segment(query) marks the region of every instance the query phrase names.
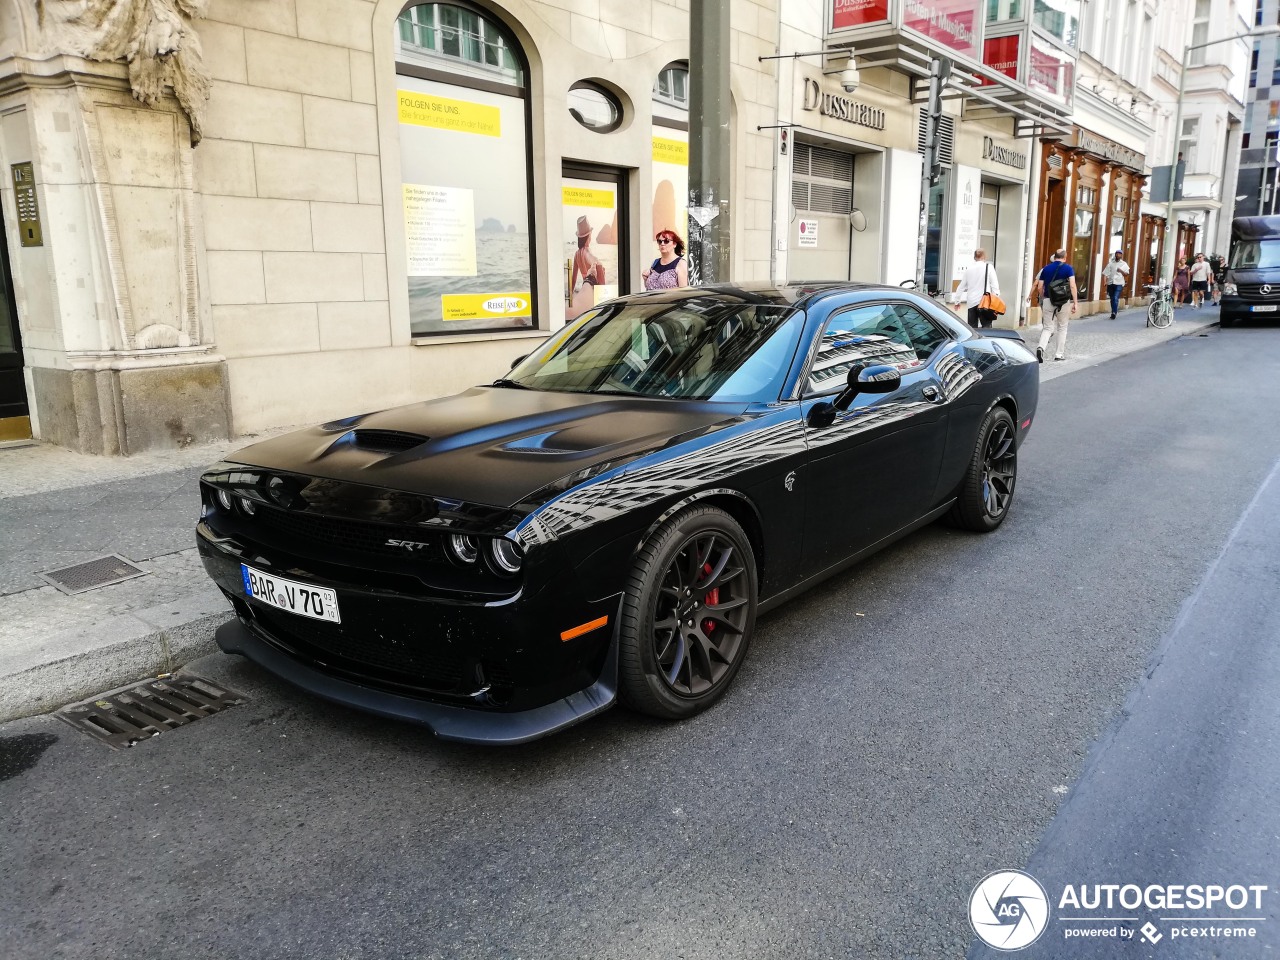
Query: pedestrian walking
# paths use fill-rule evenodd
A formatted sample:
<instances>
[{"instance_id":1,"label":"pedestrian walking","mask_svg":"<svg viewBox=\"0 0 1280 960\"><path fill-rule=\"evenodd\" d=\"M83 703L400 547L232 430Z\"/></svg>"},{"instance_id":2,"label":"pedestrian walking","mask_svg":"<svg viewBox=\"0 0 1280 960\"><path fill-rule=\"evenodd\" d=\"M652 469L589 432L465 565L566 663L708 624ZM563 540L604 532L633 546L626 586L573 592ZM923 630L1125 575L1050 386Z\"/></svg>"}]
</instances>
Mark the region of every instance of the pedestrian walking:
<instances>
[{"instance_id":1,"label":"pedestrian walking","mask_svg":"<svg viewBox=\"0 0 1280 960\"><path fill-rule=\"evenodd\" d=\"M1042 308L1042 331L1036 353L1039 362L1043 363L1046 349L1056 335L1056 348L1053 360L1066 360L1065 348L1069 321L1078 310L1078 292L1074 270L1065 260L1065 249L1057 249L1049 263L1038 273L1031 292L1031 304L1040 303ZM1043 306L1046 299L1049 304L1047 309Z\"/></svg>"},{"instance_id":2,"label":"pedestrian walking","mask_svg":"<svg viewBox=\"0 0 1280 960\"><path fill-rule=\"evenodd\" d=\"M959 284L952 293L952 302L957 304L963 301L968 308L967 319L970 326L974 328L989 328L993 326L996 316L994 311L981 309L979 305L986 293L1001 297L998 278L992 264L986 260L985 250L980 248L973 251L974 262L965 268Z\"/></svg>"},{"instance_id":3,"label":"pedestrian walking","mask_svg":"<svg viewBox=\"0 0 1280 960\"><path fill-rule=\"evenodd\" d=\"M1121 250L1116 250L1112 260L1107 263L1103 270L1103 274L1111 307L1110 318L1115 320L1118 312L1120 295L1124 287L1125 279L1130 274L1130 268L1123 258Z\"/></svg>"},{"instance_id":4,"label":"pedestrian walking","mask_svg":"<svg viewBox=\"0 0 1280 960\"><path fill-rule=\"evenodd\" d=\"M1215 305L1220 305L1223 285L1225 281L1227 262L1221 254L1215 254L1208 259L1213 272L1212 298Z\"/></svg>"},{"instance_id":5,"label":"pedestrian walking","mask_svg":"<svg viewBox=\"0 0 1280 960\"><path fill-rule=\"evenodd\" d=\"M1190 283L1189 269L1185 258L1179 258L1172 284L1174 305L1178 305L1188 301Z\"/></svg>"},{"instance_id":6,"label":"pedestrian walking","mask_svg":"<svg viewBox=\"0 0 1280 960\"><path fill-rule=\"evenodd\" d=\"M1191 296L1193 308L1200 308L1203 304L1205 297L1209 292L1209 282L1212 276L1212 268L1206 259L1204 253L1198 253L1189 271Z\"/></svg>"}]
</instances>

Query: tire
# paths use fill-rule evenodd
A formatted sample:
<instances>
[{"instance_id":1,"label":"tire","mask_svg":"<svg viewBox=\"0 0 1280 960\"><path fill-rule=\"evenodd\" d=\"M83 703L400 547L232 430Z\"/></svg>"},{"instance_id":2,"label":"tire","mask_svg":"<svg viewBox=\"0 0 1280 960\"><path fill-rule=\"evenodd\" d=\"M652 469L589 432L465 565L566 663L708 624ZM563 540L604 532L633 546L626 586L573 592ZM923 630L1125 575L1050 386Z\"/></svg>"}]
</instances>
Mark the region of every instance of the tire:
<instances>
[{"instance_id":1,"label":"tire","mask_svg":"<svg viewBox=\"0 0 1280 960\"><path fill-rule=\"evenodd\" d=\"M988 412L978 432L975 448L956 501L946 518L953 526L977 532L990 532L1001 525L1008 513L1016 486L1017 464L1016 434L1013 420L1007 410L996 406Z\"/></svg>"},{"instance_id":2,"label":"tire","mask_svg":"<svg viewBox=\"0 0 1280 960\"><path fill-rule=\"evenodd\" d=\"M726 513L712 506L694 507L671 518L642 546L625 590L619 641L620 698L634 710L663 719L683 719L706 709L725 692L746 656L754 628L758 596L757 568L750 543L740 526Z\"/></svg>"},{"instance_id":3,"label":"tire","mask_svg":"<svg viewBox=\"0 0 1280 960\"><path fill-rule=\"evenodd\" d=\"M1220 329L1224 329L1233 326L1241 319L1237 315L1223 313L1220 317Z\"/></svg>"},{"instance_id":4,"label":"tire","mask_svg":"<svg viewBox=\"0 0 1280 960\"><path fill-rule=\"evenodd\" d=\"M1173 310L1171 305L1162 302L1153 305L1156 309L1150 316L1152 325L1160 329L1168 328L1171 324L1173 319Z\"/></svg>"}]
</instances>

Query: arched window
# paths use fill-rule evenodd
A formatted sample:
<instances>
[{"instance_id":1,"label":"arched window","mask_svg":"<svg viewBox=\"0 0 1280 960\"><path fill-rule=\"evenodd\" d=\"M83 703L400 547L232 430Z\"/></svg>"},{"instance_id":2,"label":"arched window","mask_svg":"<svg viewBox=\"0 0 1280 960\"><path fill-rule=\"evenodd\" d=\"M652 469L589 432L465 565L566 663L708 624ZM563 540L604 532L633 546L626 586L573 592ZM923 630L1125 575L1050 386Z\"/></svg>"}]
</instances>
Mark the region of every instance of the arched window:
<instances>
[{"instance_id":1,"label":"arched window","mask_svg":"<svg viewBox=\"0 0 1280 960\"><path fill-rule=\"evenodd\" d=\"M488 14L465 3L422 3L405 8L396 22L398 99L411 332L415 337L534 327L535 279L530 197L527 68L523 50L508 30Z\"/></svg>"}]
</instances>

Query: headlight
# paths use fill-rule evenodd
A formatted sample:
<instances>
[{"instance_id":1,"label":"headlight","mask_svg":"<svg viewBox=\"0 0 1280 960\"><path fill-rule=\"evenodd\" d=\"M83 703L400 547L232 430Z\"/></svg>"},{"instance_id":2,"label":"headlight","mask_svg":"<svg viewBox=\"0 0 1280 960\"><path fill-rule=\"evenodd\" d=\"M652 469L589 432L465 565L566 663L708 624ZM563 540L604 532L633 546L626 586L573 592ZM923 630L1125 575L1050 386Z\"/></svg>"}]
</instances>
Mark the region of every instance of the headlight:
<instances>
[{"instance_id":1,"label":"headlight","mask_svg":"<svg viewBox=\"0 0 1280 960\"><path fill-rule=\"evenodd\" d=\"M491 554L494 565L498 571L507 575L512 575L520 571L523 559L521 550L517 545L508 540L499 538L491 541Z\"/></svg>"},{"instance_id":2,"label":"headlight","mask_svg":"<svg viewBox=\"0 0 1280 960\"><path fill-rule=\"evenodd\" d=\"M1226 295L1237 295L1238 291L1237 284L1229 281L1223 283L1223 293Z\"/></svg>"},{"instance_id":3,"label":"headlight","mask_svg":"<svg viewBox=\"0 0 1280 960\"><path fill-rule=\"evenodd\" d=\"M223 508L228 511L232 509L232 499L230 493L224 489L218 489L217 493L218 499Z\"/></svg>"},{"instance_id":4,"label":"headlight","mask_svg":"<svg viewBox=\"0 0 1280 960\"><path fill-rule=\"evenodd\" d=\"M252 516L256 513L256 505L252 500L245 498L240 498L240 505L245 514Z\"/></svg>"},{"instance_id":5,"label":"headlight","mask_svg":"<svg viewBox=\"0 0 1280 960\"><path fill-rule=\"evenodd\" d=\"M449 549L454 558L464 564L474 564L479 557L479 550L475 541L472 537L464 535L452 535L449 539Z\"/></svg>"}]
</instances>

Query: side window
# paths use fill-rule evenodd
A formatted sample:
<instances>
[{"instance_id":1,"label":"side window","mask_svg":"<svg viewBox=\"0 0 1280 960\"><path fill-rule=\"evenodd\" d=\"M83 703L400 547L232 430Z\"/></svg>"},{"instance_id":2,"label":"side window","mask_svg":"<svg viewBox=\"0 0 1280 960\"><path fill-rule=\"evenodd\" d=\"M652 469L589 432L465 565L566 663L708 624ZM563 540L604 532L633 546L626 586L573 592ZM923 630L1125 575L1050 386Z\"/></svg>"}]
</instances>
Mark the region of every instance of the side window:
<instances>
[{"instance_id":1,"label":"side window","mask_svg":"<svg viewBox=\"0 0 1280 960\"><path fill-rule=\"evenodd\" d=\"M888 304L871 304L852 308L833 315L827 321L821 334L819 348L808 377L806 393L823 393L843 388L851 367L890 363L903 371L924 366L907 326L899 312L903 308ZM910 308L904 308L926 325L928 321Z\"/></svg>"},{"instance_id":2,"label":"side window","mask_svg":"<svg viewBox=\"0 0 1280 960\"><path fill-rule=\"evenodd\" d=\"M927 360L940 345L947 341L948 336L924 315L909 305L899 304L893 308L899 319L901 327L907 338L907 343L914 349L916 357L920 360Z\"/></svg>"}]
</instances>

